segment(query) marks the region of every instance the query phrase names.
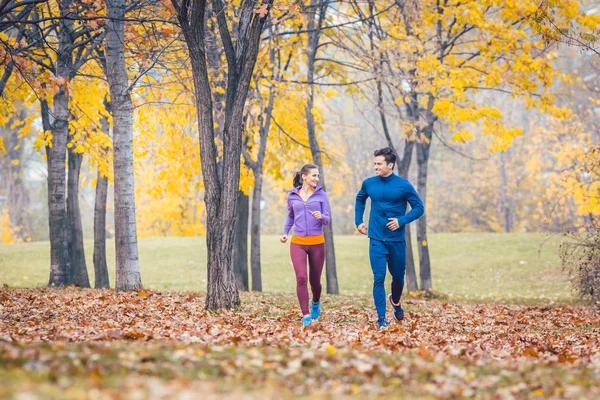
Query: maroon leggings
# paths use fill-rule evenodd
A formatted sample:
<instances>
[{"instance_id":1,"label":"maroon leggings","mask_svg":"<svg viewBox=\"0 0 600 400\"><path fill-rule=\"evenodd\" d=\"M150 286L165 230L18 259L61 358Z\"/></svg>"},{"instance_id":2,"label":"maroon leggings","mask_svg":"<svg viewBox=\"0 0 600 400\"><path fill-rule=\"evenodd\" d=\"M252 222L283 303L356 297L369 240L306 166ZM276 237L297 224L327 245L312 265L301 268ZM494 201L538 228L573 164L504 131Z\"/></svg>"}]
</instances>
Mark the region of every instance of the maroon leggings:
<instances>
[{"instance_id":1,"label":"maroon leggings","mask_svg":"<svg viewBox=\"0 0 600 400\"><path fill-rule=\"evenodd\" d=\"M291 258L296 276L297 285L296 289L298 298L303 315L309 314L309 303L307 282L309 280L313 296L313 302L319 302L322 288L320 281L325 258L325 244L311 245L302 245L291 242L290 251ZM308 280L307 277L307 257L309 266Z\"/></svg>"}]
</instances>

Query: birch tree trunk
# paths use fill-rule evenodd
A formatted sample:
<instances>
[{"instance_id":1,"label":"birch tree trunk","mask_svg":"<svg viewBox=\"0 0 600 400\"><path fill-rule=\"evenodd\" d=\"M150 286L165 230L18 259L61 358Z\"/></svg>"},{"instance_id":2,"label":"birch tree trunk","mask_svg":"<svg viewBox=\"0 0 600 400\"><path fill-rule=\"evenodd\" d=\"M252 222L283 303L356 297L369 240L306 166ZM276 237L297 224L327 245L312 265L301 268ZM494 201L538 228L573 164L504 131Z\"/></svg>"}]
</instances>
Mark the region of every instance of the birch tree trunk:
<instances>
[{"instance_id":1,"label":"birch tree trunk","mask_svg":"<svg viewBox=\"0 0 600 400\"><path fill-rule=\"evenodd\" d=\"M106 44L106 74L110 89L113 124L114 164L114 197L115 231L116 273L116 289L120 291L137 290L142 286L138 254L135 207L132 118L133 106L130 95L129 86L124 54L124 34L125 0L107 0L107 15L108 13Z\"/></svg>"},{"instance_id":2,"label":"birch tree trunk","mask_svg":"<svg viewBox=\"0 0 600 400\"><path fill-rule=\"evenodd\" d=\"M47 148L48 176L47 180L48 191L49 226L50 248L50 269L49 286L59 286L69 284L71 280L71 271L68 241L68 219L66 205L66 147L68 136L69 100L66 88L72 69L72 54L74 45L72 35L73 20L69 18L71 13L72 0L59 0L59 7L61 17L58 22L58 49L55 76L61 84L53 99L54 109L54 120L51 125L52 139L52 146Z\"/></svg>"}]
</instances>

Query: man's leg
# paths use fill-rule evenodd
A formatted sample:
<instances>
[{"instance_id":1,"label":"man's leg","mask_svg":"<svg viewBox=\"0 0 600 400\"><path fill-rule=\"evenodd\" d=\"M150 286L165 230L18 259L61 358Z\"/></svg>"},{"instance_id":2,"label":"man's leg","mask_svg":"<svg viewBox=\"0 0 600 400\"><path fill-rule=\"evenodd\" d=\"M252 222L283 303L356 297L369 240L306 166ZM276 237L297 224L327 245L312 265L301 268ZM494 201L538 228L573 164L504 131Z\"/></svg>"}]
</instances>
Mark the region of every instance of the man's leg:
<instances>
[{"instance_id":1,"label":"man's leg","mask_svg":"<svg viewBox=\"0 0 600 400\"><path fill-rule=\"evenodd\" d=\"M396 304L400 301L404 285L404 281L406 266L406 243L402 240L397 242L386 242L389 253L389 258L388 265L389 271L392 276L391 290L393 303Z\"/></svg>"},{"instance_id":2,"label":"man's leg","mask_svg":"<svg viewBox=\"0 0 600 400\"><path fill-rule=\"evenodd\" d=\"M386 311L386 300L384 284L386 272L386 267L388 260L388 252L385 243L374 239L370 239L369 256L374 278L373 289L373 297L375 306L377 310L378 317L381 318L385 317Z\"/></svg>"}]
</instances>

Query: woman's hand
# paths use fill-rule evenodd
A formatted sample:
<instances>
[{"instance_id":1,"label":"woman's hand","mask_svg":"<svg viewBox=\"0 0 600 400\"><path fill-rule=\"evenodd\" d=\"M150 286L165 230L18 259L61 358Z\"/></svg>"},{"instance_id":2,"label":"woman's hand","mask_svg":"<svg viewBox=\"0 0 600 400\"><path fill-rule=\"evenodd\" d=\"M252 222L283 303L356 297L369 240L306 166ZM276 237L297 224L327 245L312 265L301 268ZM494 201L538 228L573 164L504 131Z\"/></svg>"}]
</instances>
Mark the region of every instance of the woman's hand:
<instances>
[{"instance_id":1,"label":"woman's hand","mask_svg":"<svg viewBox=\"0 0 600 400\"><path fill-rule=\"evenodd\" d=\"M323 217L321 213L322 212L316 211L315 211L311 213L317 220L321 220Z\"/></svg>"},{"instance_id":2,"label":"woman's hand","mask_svg":"<svg viewBox=\"0 0 600 400\"><path fill-rule=\"evenodd\" d=\"M284 236L283 234L280 238L280 242L282 243L286 243L288 238L288 236L284 234Z\"/></svg>"}]
</instances>

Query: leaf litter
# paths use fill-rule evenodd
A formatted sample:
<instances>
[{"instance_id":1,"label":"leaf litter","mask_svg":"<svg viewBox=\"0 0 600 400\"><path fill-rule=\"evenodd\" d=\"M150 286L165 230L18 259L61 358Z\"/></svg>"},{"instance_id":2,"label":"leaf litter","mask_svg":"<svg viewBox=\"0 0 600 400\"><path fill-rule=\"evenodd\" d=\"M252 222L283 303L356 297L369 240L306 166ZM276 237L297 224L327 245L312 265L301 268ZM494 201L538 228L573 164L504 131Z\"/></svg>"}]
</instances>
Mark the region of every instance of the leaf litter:
<instances>
[{"instance_id":1,"label":"leaf litter","mask_svg":"<svg viewBox=\"0 0 600 400\"><path fill-rule=\"evenodd\" d=\"M594 308L562 305L544 306L455 303L433 300L405 300L406 319L401 323L392 322L388 331L377 331L373 306L368 296L324 296L322 317L306 329L301 327L299 310L292 294L242 293L241 309L212 312L204 311L204 295L191 292L158 292L150 290L126 293L112 291L71 288L55 289L48 288L26 289L2 288L0 294L0 398L23 392L53 398L89 398L91 392L98 398L166 398L202 394L231 397L276 398L299 395L322 396L340 395L366 397L392 394L396 395L441 398L471 397L498 398L545 397L550 398L596 398L600 396L600 317Z\"/></svg>"}]
</instances>

